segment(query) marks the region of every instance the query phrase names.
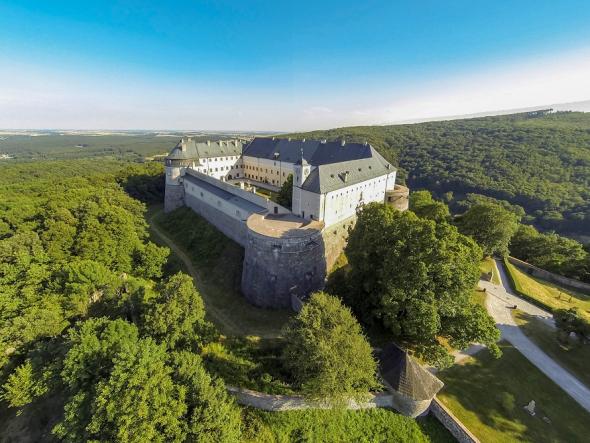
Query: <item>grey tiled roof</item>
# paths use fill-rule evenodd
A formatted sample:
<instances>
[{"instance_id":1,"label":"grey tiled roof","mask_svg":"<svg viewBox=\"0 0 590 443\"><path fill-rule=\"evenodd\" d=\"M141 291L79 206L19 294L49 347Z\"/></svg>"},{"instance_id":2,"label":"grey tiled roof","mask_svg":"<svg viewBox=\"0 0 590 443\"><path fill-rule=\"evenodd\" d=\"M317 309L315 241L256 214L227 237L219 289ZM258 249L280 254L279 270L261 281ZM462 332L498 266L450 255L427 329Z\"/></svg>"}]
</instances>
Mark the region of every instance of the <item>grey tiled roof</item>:
<instances>
[{"instance_id":1,"label":"grey tiled roof","mask_svg":"<svg viewBox=\"0 0 590 443\"><path fill-rule=\"evenodd\" d=\"M382 350L380 357L380 375L389 387L403 395L417 401L432 399L443 386L443 382L436 377L424 368L404 350L400 349L397 345L391 343Z\"/></svg>"},{"instance_id":2,"label":"grey tiled roof","mask_svg":"<svg viewBox=\"0 0 590 443\"><path fill-rule=\"evenodd\" d=\"M369 144L355 143L343 143L339 141L301 140L293 140L273 138L254 138L244 149L244 155L259 158L274 160L278 160L290 163L296 163L301 157L303 151L303 158L313 166L361 159L371 157L372 148Z\"/></svg>"},{"instance_id":3,"label":"grey tiled roof","mask_svg":"<svg viewBox=\"0 0 590 443\"><path fill-rule=\"evenodd\" d=\"M332 163L320 165L313 169L303 184L301 189L316 193L327 193L348 186L352 185L393 172L396 169L390 164L378 153L370 146L371 157L337 163Z\"/></svg>"},{"instance_id":4,"label":"grey tiled roof","mask_svg":"<svg viewBox=\"0 0 590 443\"><path fill-rule=\"evenodd\" d=\"M224 200L249 213L263 213L266 209L256 204L211 184L199 178L188 169L184 176L184 180L188 181L213 194L220 199Z\"/></svg>"},{"instance_id":5,"label":"grey tiled roof","mask_svg":"<svg viewBox=\"0 0 590 443\"><path fill-rule=\"evenodd\" d=\"M201 158L207 158L229 156L240 156L242 152L242 142L233 140L227 141L228 140L211 142L197 142L192 139L183 139L185 140L180 140L167 157L167 159L180 160L195 160ZM182 149L183 145L184 141L184 150Z\"/></svg>"}]
</instances>

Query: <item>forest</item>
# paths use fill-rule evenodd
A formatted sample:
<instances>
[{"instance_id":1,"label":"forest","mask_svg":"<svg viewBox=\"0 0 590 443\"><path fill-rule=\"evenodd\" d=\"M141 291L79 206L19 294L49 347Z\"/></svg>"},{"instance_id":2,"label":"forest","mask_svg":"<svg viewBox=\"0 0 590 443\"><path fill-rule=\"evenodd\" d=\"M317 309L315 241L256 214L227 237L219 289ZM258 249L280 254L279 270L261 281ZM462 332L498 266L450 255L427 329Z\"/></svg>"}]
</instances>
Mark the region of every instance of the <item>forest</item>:
<instances>
[{"instance_id":1,"label":"forest","mask_svg":"<svg viewBox=\"0 0 590 443\"><path fill-rule=\"evenodd\" d=\"M351 127L292 134L291 137L324 138L344 138L351 141L368 141L385 157L399 168L399 177L414 190L427 189L437 197L445 200L456 214L462 212L470 205L473 198L490 197L521 208L525 216L523 222L535 225L538 229L576 236L588 236L590 232L590 114L575 112L536 112L499 116L404 125Z\"/></svg>"},{"instance_id":2,"label":"forest","mask_svg":"<svg viewBox=\"0 0 590 443\"><path fill-rule=\"evenodd\" d=\"M419 422L387 410L358 413L337 409L320 414L310 411L274 416L239 407L224 385L254 376L256 387L290 387L306 396L318 393L337 399L350 396L364 399L368 389L379 388L373 351L354 316L337 298L322 293L314 296L302 313L285 324L284 356L278 356L277 362L296 362L292 367L277 365L284 378L274 379L263 367L265 354L257 357L255 345L245 345L252 360L240 356L240 343L249 343L248 338L222 336L207 315L204 301L190 276L178 271L179 265L169 258L170 250L151 241L145 216L147 205L163 200L163 166L155 161L141 164L107 159L82 159L4 164L0 168L0 441L119 441L123 442L168 441L236 442L241 441L279 441L299 435L307 441L329 429L331 434L325 441L351 441L382 434L395 441L449 441L445 430L433 418ZM316 336L311 345L304 340L310 332ZM200 232L204 242L215 233Z\"/></svg>"}]
</instances>

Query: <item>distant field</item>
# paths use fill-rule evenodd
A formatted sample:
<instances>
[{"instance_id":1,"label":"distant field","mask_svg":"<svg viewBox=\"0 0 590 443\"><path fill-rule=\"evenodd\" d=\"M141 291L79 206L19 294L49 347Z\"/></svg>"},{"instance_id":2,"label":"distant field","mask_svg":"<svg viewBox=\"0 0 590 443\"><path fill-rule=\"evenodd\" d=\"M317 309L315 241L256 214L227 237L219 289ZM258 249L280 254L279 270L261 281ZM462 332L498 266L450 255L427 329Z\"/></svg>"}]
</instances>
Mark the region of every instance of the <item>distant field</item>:
<instances>
[{"instance_id":1,"label":"distant field","mask_svg":"<svg viewBox=\"0 0 590 443\"><path fill-rule=\"evenodd\" d=\"M558 442L571 443L587 441L587 437L590 432L590 414L580 406L509 344L502 342L500 346L504 354L500 359L493 359L485 349L462 364L454 366L437 374L446 385L437 397L483 442ZM531 416L522 408L532 400L536 401L536 416ZM509 401L502 402L501 395L513 397L514 401L512 407ZM542 417L547 417L548 423Z\"/></svg>"},{"instance_id":2,"label":"distant field","mask_svg":"<svg viewBox=\"0 0 590 443\"><path fill-rule=\"evenodd\" d=\"M116 158L125 158L129 159L150 157L156 155L166 155L178 141L181 135L163 135L156 133L139 133L135 132L123 133L108 133L104 135L72 134L62 134L55 132L48 132L41 135L13 135L0 134L0 154L6 154L16 160L23 159L52 159L85 158L108 156ZM216 140L233 136L233 134L226 134L217 133L213 134L194 135L193 138L199 141ZM12 160L0 160L0 162L9 162Z\"/></svg>"},{"instance_id":3,"label":"distant field","mask_svg":"<svg viewBox=\"0 0 590 443\"><path fill-rule=\"evenodd\" d=\"M514 282L517 291L545 306L551 309L566 308L566 309L574 307L578 308L581 314L588 319L590 319L590 296L569 290L549 282L530 276L513 265L507 262L506 267Z\"/></svg>"}]
</instances>

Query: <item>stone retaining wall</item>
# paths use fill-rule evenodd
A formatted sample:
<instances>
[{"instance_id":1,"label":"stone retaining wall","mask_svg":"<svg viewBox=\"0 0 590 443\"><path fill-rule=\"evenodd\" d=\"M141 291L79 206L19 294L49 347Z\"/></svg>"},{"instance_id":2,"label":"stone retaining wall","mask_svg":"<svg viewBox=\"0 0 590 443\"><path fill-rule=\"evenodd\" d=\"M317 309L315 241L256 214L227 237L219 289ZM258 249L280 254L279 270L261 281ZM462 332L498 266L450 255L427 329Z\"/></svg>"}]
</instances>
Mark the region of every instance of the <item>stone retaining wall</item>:
<instances>
[{"instance_id":1,"label":"stone retaining wall","mask_svg":"<svg viewBox=\"0 0 590 443\"><path fill-rule=\"evenodd\" d=\"M300 396L278 395L272 395L237 387L227 386L228 392L235 397L238 404L272 412L291 410L312 409L329 409L334 407L328 403L314 402L306 399ZM372 394L365 402L360 403L350 400L346 406L347 409L365 409L381 407L382 408L392 408L392 395L385 393Z\"/></svg>"},{"instance_id":2,"label":"stone retaining wall","mask_svg":"<svg viewBox=\"0 0 590 443\"><path fill-rule=\"evenodd\" d=\"M247 235L247 228L245 222L229 216L225 213L217 209L213 206L187 193L185 196L185 204L216 227L219 231L242 246L245 246Z\"/></svg>"},{"instance_id":3,"label":"stone retaining wall","mask_svg":"<svg viewBox=\"0 0 590 443\"><path fill-rule=\"evenodd\" d=\"M430 411L439 422L456 438L459 443L480 443L479 439L472 434L462 423L458 418L453 415L451 411L444 406L437 398L434 398L430 406Z\"/></svg>"},{"instance_id":4,"label":"stone retaining wall","mask_svg":"<svg viewBox=\"0 0 590 443\"><path fill-rule=\"evenodd\" d=\"M305 297L310 293L323 287L326 274L326 265L324 255L324 243L320 231L310 230L309 234L296 237L271 237L256 232L251 229L247 229L247 241L245 245L245 251L242 275L242 292L248 301L257 306L267 308L292 308L292 296Z\"/></svg>"},{"instance_id":5,"label":"stone retaining wall","mask_svg":"<svg viewBox=\"0 0 590 443\"><path fill-rule=\"evenodd\" d=\"M590 293L590 285L581 281L569 278L550 272L513 257L508 257L508 261L515 266L526 272L530 275L561 285L569 287L575 290L579 290Z\"/></svg>"}]
</instances>

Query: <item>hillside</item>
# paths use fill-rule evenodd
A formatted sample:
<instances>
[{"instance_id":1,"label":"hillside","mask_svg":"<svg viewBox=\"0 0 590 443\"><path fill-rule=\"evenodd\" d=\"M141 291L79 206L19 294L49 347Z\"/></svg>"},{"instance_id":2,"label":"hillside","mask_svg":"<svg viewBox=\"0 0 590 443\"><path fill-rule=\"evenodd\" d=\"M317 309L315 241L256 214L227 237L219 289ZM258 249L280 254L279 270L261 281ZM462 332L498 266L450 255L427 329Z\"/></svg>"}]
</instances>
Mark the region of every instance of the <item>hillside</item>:
<instances>
[{"instance_id":1,"label":"hillside","mask_svg":"<svg viewBox=\"0 0 590 443\"><path fill-rule=\"evenodd\" d=\"M571 112L547 113L527 113L459 120L402 125L351 127L305 133L291 134L292 137L322 138L345 138L352 141L368 141L389 160L400 168L400 177L413 189L425 188L449 201L454 211L461 211L468 193L473 193L504 200L523 207L527 214L526 221L542 229L580 235L590 235L590 113Z\"/></svg>"}]
</instances>

